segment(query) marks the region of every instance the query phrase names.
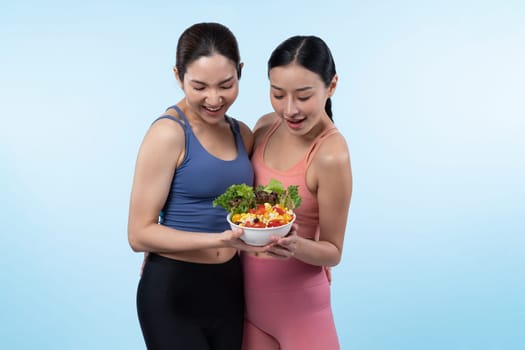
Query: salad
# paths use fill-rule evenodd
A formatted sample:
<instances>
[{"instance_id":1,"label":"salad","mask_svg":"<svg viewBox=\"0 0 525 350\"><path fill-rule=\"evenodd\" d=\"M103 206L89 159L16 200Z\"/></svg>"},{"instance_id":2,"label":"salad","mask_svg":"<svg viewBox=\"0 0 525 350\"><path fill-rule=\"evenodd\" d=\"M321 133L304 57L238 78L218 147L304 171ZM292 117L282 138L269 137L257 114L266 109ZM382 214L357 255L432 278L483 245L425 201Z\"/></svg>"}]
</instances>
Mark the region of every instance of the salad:
<instances>
[{"instance_id":1,"label":"salad","mask_svg":"<svg viewBox=\"0 0 525 350\"><path fill-rule=\"evenodd\" d=\"M245 184L238 184L232 185L222 194L213 201L213 207L219 206L225 209L230 215L230 219L233 223L243 227L261 228L274 227L285 225L292 221L294 217L294 209L300 206L301 202L301 198L298 193L298 186L292 185L285 188L279 180L271 179L267 185L260 185L254 188Z\"/></svg>"}]
</instances>

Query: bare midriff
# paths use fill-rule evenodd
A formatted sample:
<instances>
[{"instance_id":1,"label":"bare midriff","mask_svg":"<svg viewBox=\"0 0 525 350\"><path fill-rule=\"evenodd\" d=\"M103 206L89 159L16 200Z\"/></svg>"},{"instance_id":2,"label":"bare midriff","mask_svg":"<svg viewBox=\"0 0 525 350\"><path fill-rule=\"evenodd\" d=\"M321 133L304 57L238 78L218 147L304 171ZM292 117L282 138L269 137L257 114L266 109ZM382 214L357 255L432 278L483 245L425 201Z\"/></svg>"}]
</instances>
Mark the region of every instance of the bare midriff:
<instances>
[{"instance_id":1,"label":"bare midriff","mask_svg":"<svg viewBox=\"0 0 525 350\"><path fill-rule=\"evenodd\" d=\"M274 257L267 254L263 252L246 252L243 254L246 254L255 257L259 258L272 259L278 259Z\"/></svg>"}]
</instances>

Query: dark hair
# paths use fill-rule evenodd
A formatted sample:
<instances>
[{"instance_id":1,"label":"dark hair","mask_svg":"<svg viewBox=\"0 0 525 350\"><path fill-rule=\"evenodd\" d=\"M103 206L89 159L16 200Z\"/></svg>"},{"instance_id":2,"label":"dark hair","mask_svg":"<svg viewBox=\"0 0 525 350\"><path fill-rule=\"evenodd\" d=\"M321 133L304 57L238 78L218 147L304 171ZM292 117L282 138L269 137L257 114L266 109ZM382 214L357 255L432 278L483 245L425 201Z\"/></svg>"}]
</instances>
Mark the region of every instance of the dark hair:
<instances>
[{"instance_id":1,"label":"dark hair","mask_svg":"<svg viewBox=\"0 0 525 350\"><path fill-rule=\"evenodd\" d=\"M324 83L327 88L336 74L335 63L329 48L325 42L321 38L314 36L294 36L289 38L277 46L272 53L268 61L268 73L273 67L285 66L291 63L295 63L318 75ZM327 98L325 110L332 122L331 98Z\"/></svg>"},{"instance_id":2,"label":"dark hair","mask_svg":"<svg viewBox=\"0 0 525 350\"><path fill-rule=\"evenodd\" d=\"M175 67L177 68L180 79L183 80L188 65L203 56L210 56L217 53L228 58L234 62L237 70L237 75L240 80L241 73L240 55L237 41L233 33L225 26L221 24L209 22L210 23L198 23L189 27L183 32L179 38L177 46Z\"/></svg>"}]
</instances>

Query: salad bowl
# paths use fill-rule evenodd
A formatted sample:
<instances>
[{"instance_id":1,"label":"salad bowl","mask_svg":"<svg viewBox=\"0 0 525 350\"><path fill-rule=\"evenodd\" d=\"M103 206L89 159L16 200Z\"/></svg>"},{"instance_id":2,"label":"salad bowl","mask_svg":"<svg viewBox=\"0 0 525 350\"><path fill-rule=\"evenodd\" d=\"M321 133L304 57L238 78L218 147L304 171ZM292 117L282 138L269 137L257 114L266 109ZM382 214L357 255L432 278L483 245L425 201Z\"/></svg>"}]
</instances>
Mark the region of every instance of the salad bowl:
<instances>
[{"instance_id":1,"label":"salad bowl","mask_svg":"<svg viewBox=\"0 0 525 350\"><path fill-rule=\"evenodd\" d=\"M281 182L275 179L271 179L267 185L259 185L255 188L245 184L234 184L228 187L225 192L213 200L213 206L219 206L223 208L228 212L227 221L232 229L242 229L243 233L240 238L247 244L257 246L263 246L270 242L270 236L282 237L288 234L295 219L294 209L299 207L302 200L299 194L297 185L289 185L286 189Z\"/></svg>"},{"instance_id":2,"label":"salad bowl","mask_svg":"<svg viewBox=\"0 0 525 350\"><path fill-rule=\"evenodd\" d=\"M256 246L263 246L269 243L272 236L278 237L282 237L286 236L289 232L295 220L295 214L291 221L286 224L279 226L259 228L252 227L240 226L236 224L231 221L231 214L228 213L227 220L230 225L231 229L239 229L243 230L243 234L240 237L246 244Z\"/></svg>"}]
</instances>

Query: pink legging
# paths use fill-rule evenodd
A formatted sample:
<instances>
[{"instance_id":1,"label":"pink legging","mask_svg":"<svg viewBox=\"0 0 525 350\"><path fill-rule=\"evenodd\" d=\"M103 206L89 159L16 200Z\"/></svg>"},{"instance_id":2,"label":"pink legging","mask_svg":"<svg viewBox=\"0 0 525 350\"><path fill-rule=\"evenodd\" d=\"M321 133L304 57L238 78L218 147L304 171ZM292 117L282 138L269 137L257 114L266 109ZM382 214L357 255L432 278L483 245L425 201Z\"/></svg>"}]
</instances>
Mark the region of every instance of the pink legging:
<instances>
[{"instance_id":1,"label":"pink legging","mask_svg":"<svg viewBox=\"0 0 525 350\"><path fill-rule=\"evenodd\" d=\"M322 267L312 266L293 258L285 260L256 258L247 254L242 254L245 290L246 310L243 350L339 350L339 344L330 303L330 287L325 273Z\"/></svg>"}]
</instances>

